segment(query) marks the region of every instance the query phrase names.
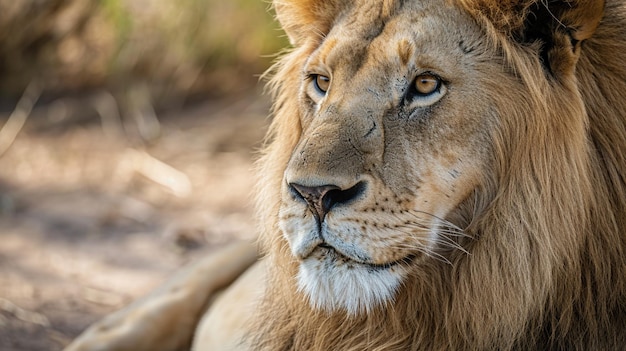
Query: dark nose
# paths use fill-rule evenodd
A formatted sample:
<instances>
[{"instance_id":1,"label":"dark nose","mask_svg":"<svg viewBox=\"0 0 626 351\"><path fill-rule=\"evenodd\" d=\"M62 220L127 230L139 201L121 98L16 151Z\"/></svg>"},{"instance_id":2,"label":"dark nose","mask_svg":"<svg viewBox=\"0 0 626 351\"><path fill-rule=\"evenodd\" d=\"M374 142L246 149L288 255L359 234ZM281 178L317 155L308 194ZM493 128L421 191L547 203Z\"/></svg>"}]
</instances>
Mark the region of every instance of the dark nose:
<instances>
[{"instance_id":1,"label":"dark nose","mask_svg":"<svg viewBox=\"0 0 626 351\"><path fill-rule=\"evenodd\" d=\"M349 188L344 190L340 187L335 185L326 185L310 187L295 183L289 183L289 187L296 197L306 202L309 208L321 223L324 219L326 215L335 205L348 203L361 195L364 191L365 186L363 182L360 182Z\"/></svg>"}]
</instances>

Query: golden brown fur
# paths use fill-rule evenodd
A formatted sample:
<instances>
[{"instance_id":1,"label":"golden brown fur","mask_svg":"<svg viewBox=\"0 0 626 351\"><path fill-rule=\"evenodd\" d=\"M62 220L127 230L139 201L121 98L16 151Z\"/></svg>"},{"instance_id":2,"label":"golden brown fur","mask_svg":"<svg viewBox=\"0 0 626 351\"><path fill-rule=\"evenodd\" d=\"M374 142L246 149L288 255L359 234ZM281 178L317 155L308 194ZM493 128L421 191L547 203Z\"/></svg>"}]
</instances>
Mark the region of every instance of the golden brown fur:
<instances>
[{"instance_id":1,"label":"golden brown fur","mask_svg":"<svg viewBox=\"0 0 626 351\"><path fill-rule=\"evenodd\" d=\"M304 64L323 43L336 22L353 12L352 1L276 1L277 14L295 47L277 63L271 85L275 94L274 117L265 154L260 163L262 177L259 198L271 276L265 301L247 341L253 350L460 350L619 349L626 345L626 184L626 61L626 6L623 1L607 1L604 18L596 31L602 8L602 1L578 1L560 2L475 0L441 1L436 6L457 9L480 29L481 66L483 95L491 108L486 110L491 128L482 132L487 146L479 152L485 166L477 184L445 219L462 228L467 236L455 239L462 250L441 251L444 259L424 259L402 284L394 300L377 307L369 313L347 314L341 310L329 312L312 308L295 281L299 264L279 229L283 176L303 135L305 116L302 98L297 97L302 85ZM378 9L369 2L356 2L373 6L365 23L385 23L405 6L408 1L383 1ZM408 48L398 48L402 62L407 62ZM469 53L472 49L471 37L465 44ZM396 178L403 170L394 169Z\"/></svg>"}]
</instances>

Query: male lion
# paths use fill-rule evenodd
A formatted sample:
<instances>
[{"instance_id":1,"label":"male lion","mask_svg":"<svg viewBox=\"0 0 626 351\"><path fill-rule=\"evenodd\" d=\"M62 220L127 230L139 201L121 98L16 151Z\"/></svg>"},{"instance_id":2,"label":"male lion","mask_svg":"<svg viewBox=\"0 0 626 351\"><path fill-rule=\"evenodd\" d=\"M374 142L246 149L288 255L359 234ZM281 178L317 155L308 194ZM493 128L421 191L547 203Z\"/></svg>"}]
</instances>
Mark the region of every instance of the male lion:
<instances>
[{"instance_id":1,"label":"male lion","mask_svg":"<svg viewBox=\"0 0 626 351\"><path fill-rule=\"evenodd\" d=\"M263 244L267 257L248 271L211 306L195 334L194 351L223 348L260 350L610 350L626 348L626 59L626 1L622 0L434 0L278 0L274 4L278 16L294 47L276 66L271 84L275 96L274 117L265 154L259 163L262 171L259 193ZM200 264L152 296L100 322L67 349L142 349L158 350L179 347L189 340L220 272L225 283L245 269L254 257L247 248L235 247Z\"/></svg>"}]
</instances>

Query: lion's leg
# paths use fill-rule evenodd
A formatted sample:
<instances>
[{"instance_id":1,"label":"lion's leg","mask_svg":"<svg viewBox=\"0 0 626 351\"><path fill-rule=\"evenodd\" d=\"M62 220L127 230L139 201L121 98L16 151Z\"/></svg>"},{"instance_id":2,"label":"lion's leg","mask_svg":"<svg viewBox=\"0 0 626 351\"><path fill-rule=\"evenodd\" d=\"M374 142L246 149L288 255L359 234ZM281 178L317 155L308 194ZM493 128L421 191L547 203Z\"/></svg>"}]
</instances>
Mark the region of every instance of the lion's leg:
<instances>
[{"instance_id":1,"label":"lion's leg","mask_svg":"<svg viewBox=\"0 0 626 351\"><path fill-rule=\"evenodd\" d=\"M253 315L265 289L266 277L266 266L265 261L260 261L248 270L234 283L217 298L200 322L192 346L192 351L216 351L235 350L240 351L246 348L240 342L245 333L249 320Z\"/></svg>"},{"instance_id":2,"label":"lion's leg","mask_svg":"<svg viewBox=\"0 0 626 351\"><path fill-rule=\"evenodd\" d=\"M184 268L173 277L149 295L110 315L91 326L64 350L67 351L135 351L139 350L170 351L189 347L193 333L201 316L213 294L231 283L257 259L257 250L248 243L238 243L214 253Z\"/></svg>"}]
</instances>

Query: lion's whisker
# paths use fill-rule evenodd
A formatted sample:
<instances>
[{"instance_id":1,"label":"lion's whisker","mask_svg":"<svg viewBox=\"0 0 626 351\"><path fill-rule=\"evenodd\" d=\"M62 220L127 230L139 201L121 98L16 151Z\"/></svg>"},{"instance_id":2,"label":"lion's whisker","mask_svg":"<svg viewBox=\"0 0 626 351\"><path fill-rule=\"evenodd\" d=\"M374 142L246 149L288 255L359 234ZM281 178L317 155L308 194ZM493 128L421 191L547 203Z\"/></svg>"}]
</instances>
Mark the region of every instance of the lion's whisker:
<instances>
[{"instance_id":1,"label":"lion's whisker","mask_svg":"<svg viewBox=\"0 0 626 351\"><path fill-rule=\"evenodd\" d=\"M427 215L425 216L431 217L441 222L447 226L457 230L460 232L464 232L464 229L463 229L451 222L445 219L425 211L417 210L412 210L408 212L411 216L412 215L417 218L420 218L417 214Z\"/></svg>"},{"instance_id":2,"label":"lion's whisker","mask_svg":"<svg viewBox=\"0 0 626 351\"><path fill-rule=\"evenodd\" d=\"M429 245L422 243L418 240L415 245L411 245L404 243L397 245L393 245L397 248L413 250L427 254L430 257L434 257L431 255L436 255L440 257L440 258L444 258L446 262L450 261L442 255L429 248ZM449 238L443 237L439 237L435 242L441 246L446 247L458 250L464 253L469 255L470 253L459 244L455 242ZM401 232L410 236L414 233L411 232L403 231Z\"/></svg>"},{"instance_id":3,"label":"lion's whisker","mask_svg":"<svg viewBox=\"0 0 626 351\"><path fill-rule=\"evenodd\" d=\"M435 229L438 233L448 235L446 236L462 237L473 238L462 230L455 227L451 227L446 224L442 225L438 225ZM421 223L417 222L406 222L401 226L409 227L411 224L418 228L424 230L429 230L432 228L426 224Z\"/></svg>"}]
</instances>

